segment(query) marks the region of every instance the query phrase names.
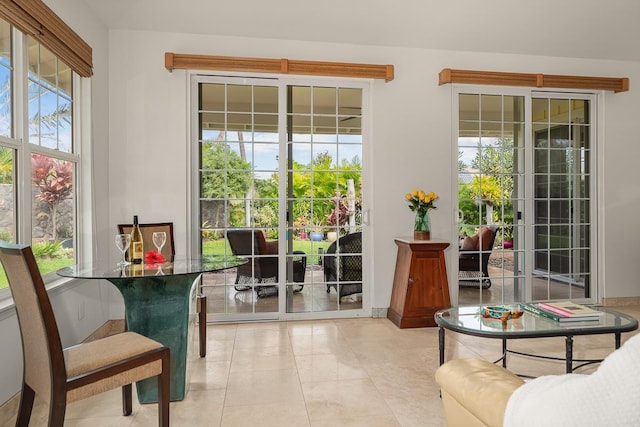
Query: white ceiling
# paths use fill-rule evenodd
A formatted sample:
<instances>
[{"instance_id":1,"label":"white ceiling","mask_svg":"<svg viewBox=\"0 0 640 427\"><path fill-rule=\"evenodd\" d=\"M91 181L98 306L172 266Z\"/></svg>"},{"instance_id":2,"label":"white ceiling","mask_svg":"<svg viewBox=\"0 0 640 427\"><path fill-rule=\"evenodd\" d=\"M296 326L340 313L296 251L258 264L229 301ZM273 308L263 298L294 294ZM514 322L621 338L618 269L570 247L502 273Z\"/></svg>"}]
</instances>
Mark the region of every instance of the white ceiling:
<instances>
[{"instance_id":1,"label":"white ceiling","mask_svg":"<svg viewBox=\"0 0 640 427\"><path fill-rule=\"evenodd\" d=\"M456 50L640 61L640 0L447 0L398 0L392 1L370 0L156 0L83 0L109 28L239 36L281 39Z\"/></svg>"}]
</instances>

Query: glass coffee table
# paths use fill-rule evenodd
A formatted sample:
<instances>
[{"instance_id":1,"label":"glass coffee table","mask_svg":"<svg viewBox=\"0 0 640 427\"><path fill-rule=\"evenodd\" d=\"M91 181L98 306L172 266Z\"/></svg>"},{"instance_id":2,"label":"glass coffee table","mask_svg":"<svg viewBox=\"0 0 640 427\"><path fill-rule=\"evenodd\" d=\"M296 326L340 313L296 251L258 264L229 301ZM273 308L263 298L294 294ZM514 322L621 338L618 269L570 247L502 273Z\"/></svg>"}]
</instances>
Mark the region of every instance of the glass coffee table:
<instances>
[{"instance_id":1,"label":"glass coffee table","mask_svg":"<svg viewBox=\"0 0 640 427\"><path fill-rule=\"evenodd\" d=\"M440 364L444 364L445 336L445 329L468 335L502 340L502 356L493 363L502 362L502 367L507 367L507 353L553 360L564 360L566 364L566 372L570 373L582 366L600 362L600 359L573 359L573 337L581 335L615 334L615 349L620 348L621 333L637 330L639 321L630 316L610 309L599 307L591 307L604 313L598 321L589 321L561 323L525 311L520 318L503 321L491 318L483 318L480 313L481 306L468 306L466 307L455 307L438 311L435 315L435 321L439 328L439 350ZM565 359L549 356L530 354L509 350L507 346L507 340L516 339L565 336ZM517 304L506 306L517 308ZM575 367L574 362L578 363Z\"/></svg>"}]
</instances>

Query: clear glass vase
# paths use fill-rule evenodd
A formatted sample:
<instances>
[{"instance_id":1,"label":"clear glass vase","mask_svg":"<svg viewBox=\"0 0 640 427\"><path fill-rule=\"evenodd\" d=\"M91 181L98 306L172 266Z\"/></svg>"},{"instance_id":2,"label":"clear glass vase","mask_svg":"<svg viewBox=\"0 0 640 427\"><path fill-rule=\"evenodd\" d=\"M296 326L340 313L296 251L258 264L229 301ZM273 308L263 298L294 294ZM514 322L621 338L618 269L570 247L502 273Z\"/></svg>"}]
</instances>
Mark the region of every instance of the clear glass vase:
<instances>
[{"instance_id":1,"label":"clear glass vase","mask_svg":"<svg viewBox=\"0 0 640 427\"><path fill-rule=\"evenodd\" d=\"M430 240L430 218L428 210L423 212L416 212L415 222L414 227L414 240Z\"/></svg>"}]
</instances>

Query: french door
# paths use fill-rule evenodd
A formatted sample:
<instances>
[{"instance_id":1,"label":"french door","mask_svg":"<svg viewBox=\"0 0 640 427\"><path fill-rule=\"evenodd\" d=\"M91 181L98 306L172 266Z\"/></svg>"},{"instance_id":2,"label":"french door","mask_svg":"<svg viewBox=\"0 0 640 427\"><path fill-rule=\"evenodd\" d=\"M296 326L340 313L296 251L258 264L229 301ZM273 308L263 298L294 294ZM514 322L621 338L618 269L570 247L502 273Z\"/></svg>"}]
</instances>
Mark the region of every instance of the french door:
<instances>
[{"instance_id":1,"label":"french door","mask_svg":"<svg viewBox=\"0 0 640 427\"><path fill-rule=\"evenodd\" d=\"M192 80L192 176L193 222L192 250L203 255L238 255L248 257L249 263L245 267L204 276L203 291L208 295L208 320L247 320L289 318L344 317L363 315L366 290L363 281L363 238L362 210L363 159L366 83L287 79L217 77L193 75Z\"/></svg>"},{"instance_id":2,"label":"french door","mask_svg":"<svg viewBox=\"0 0 640 427\"><path fill-rule=\"evenodd\" d=\"M458 274L458 302L462 305L568 299L593 303L596 297L596 244L595 115L596 99L594 95L571 93L553 93L517 90L513 91L457 88L458 212L457 239L467 247L471 237L489 225L498 232L491 248L476 248L478 262L477 275L462 270ZM459 256L463 257L470 253L461 250Z\"/></svg>"}]
</instances>

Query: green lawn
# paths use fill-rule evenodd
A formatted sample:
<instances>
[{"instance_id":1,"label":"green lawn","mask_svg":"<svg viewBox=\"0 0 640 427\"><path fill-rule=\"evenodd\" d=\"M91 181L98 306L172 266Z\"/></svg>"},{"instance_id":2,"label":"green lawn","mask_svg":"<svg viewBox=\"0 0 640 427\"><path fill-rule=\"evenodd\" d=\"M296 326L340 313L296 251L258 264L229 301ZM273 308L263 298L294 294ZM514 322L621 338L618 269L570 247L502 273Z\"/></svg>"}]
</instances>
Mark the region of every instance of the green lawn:
<instances>
[{"instance_id":1,"label":"green lawn","mask_svg":"<svg viewBox=\"0 0 640 427\"><path fill-rule=\"evenodd\" d=\"M54 272L61 268L72 265L74 260L67 258L44 258L42 259L37 259L37 263L39 268L42 275L52 272ZM1 265L0 266L0 289L4 288L8 286L7 278Z\"/></svg>"},{"instance_id":2,"label":"green lawn","mask_svg":"<svg viewBox=\"0 0 640 427\"><path fill-rule=\"evenodd\" d=\"M313 242L306 240L293 240L293 251L304 251L307 255L307 264L318 264L318 255L320 248L324 252L332 242L327 241ZM226 239L220 239L218 240L213 240L204 242L203 253L207 255L223 255L225 252L225 244L227 253L231 254L231 250Z\"/></svg>"}]
</instances>

